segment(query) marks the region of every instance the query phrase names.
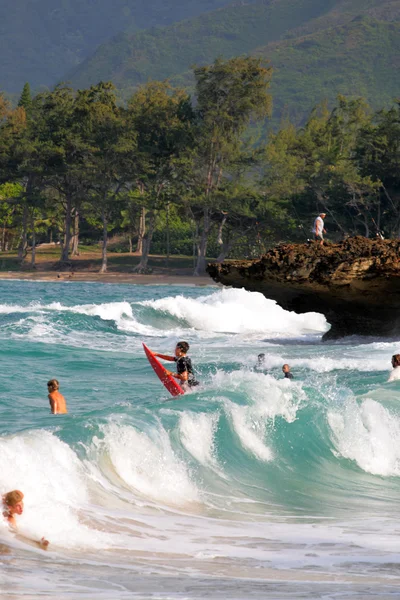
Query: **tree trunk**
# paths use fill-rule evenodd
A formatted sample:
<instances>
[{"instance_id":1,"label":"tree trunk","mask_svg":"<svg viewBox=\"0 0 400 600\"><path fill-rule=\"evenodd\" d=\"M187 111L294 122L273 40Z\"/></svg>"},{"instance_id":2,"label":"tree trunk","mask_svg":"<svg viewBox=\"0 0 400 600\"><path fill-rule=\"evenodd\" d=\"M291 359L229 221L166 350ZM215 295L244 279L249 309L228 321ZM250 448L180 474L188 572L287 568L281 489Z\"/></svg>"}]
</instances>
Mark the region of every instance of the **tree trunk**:
<instances>
[{"instance_id":1,"label":"tree trunk","mask_svg":"<svg viewBox=\"0 0 400 600\"><path fill-rule=\"evenodd\" d=\"M5 251L6 243L5 244L6 236L6 222L5 219L3 223L2 238L1 247L0 249L1 251Z\"/></svg>"},{"instance_id":2,"label":"tree trunk","mask_svg":"<svg viewBox=\"0 0 400 600\"><path fill-rule=\"evenodd\" d=\"M228 255L233 245L233 242L225 242L222 247L219 255L216 260L217 263L222 263Z\"/></svg>"},{"instance_id":3,"label":"tree trunk","mask_svg":"<svg viewBox=\"0 0 400 600\"><path fill-rule=\"evenodd\" d=\"M20 243L18 251L18 260L22 263L26 255L27 247L27 238L28 216L28 206L26 202L24 204L23 210L22 227Z\"/></svg>"},{"instance_id":4,"label":"tree trunk","mask_svg":"<svg viewBox=\"0 0 400 600\"><path fill-rule=\"evenodd\" d=\"M129 246L129 254L133 255L133 249L132 236L131 231L128 236Z\"/></svg>"},{"instance_id":5,"label":"tree trunk","mask_svg":"<svg viewBox=\"0 0 400 600\"><path fill-rule=\"evenodd\" d=\"M138 236L137 247L135 253L136 254L142 254L143 252L143 243L146 233L146 211L145 207L142 207L140 215L139 226Z\"/></svg>"},{"instance_id":6,"label":"tree trunk","mask_svg":"<svg viewBox=\"0 0 400 600\"><path fill-rule=\"evenodd\" d=\"M141 273L146 273L150 248L154 231L156 218L156 211L151 211L147 231L143 239L142 250L142 254L141 259L138 265L134 268L134 272Z\"/></svg>"},{"instance_id":7,"label":"tree trunk","mask_svg":"<svg viewBox=\"0 0 400 600\"><path fill-rule=\"evenodd\" d=\"M227 215L225 213L221 222L220 225L219 223L217 238L217 242L219 245L223 245L223 229L227 219Z\"/></svg>"},{"instance_id":8,"label":"tree trunk","mask_svg":"<svg viewBox=\"0 0 400 600\"><path fill-rule=\"evenodd\" d=\"M106 273L107 271L107 244L108 240L107 223L107 219L105 210L103 207L102 213L103 231L102 254L102 263L100 271L100 273Z\"/></svg>"},{"instance_id":9,"label":"tree trunk","mask_svg":"<svg viewBox=\"0 0 400 600\"><path fill-rule=\"evenodd\" d=\"M197 262L196 267L194 272L194 276L200 276L205 274L206 270L206 255L208 239L208 235L210 230L211 225L211 221L209 212L209 208L204 208L203 215L203 227L200 240L198 244L197 251Z\"/></svg>"},{"instance_id":10,"label":"tree trunk","mask_svg":"<svg viewBox=\"0 0 400 600\"><path fill-rule=\"evenodd\" d=\"M32 268L36 268L35 260L36 258L36 235L35 228L34 213L34 209L32 209L31 219L32 239L31 261L31 266Z\"/></svg>"},{"instance_id":11,"label":"tree trunk","mask_svg":"<svg viewBox=\"0 0 400 600\"><path fill-rule=\"evenodd\" d=\"M69 190L66 195L66 203L65 224L64 241L61 252L61 259L60 257L61 262L67 262L69 258L70 247L71 237L72 209L72 196Z\"/></svg>"},{"instance_id":12,"label":"tree trunk","mask_svg":"<svg viewBox=\"0 0 400 600\"><path fill-rule=\"evenodd\" d=\"M71 252L72 256L79 256L79 252L78 248L79 242L79 213L77 209L75 209L73 226L73 230L72 245Z\"/></svg>"},{"instance_id":13,"label":"tree trunk","mask_svg":"<svg viewBox=\"0 0 400 600\"><path fill-rule=\"evenodd\" d=\"M168 201L166 211L166 268L169 269L170 248L170 233L169 220L170 206Z\"/></svg>"}]
</instances>

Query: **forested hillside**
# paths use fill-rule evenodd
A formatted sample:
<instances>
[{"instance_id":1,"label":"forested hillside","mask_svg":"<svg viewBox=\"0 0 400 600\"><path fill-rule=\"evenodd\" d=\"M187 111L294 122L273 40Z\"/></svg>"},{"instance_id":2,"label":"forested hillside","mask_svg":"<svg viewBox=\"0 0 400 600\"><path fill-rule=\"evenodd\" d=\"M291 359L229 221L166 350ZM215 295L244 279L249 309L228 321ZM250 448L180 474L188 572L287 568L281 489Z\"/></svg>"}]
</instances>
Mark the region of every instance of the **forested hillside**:
<instances>
[{"instance_id":1,"label":"forested hillside","mask_svg":"<svg viewBox=\"0 0 400 600\"><path fill-rule=\"evenodd\" d=\"M323 98L333 101L337 93L363 95L375 106L381 106L398 96L399 68L399 44L400 0L343 0L339 1L303 0L277 0L272 2L259 1L248 5L232 5L210 13L169 26L131 34L120 34L100 48L67 77L78 87L102 80L111 80L128 95L137 85L152 79L171 78L173 82L191 89L193 85L189 70L192 65L212 62L216 56L228 57L250 52L270 61L275 70L272 86L275 120L288 113L300 123L312 106Z\"/></svg>"},{"instance_id":2,"label":"forested hillside","mask_svg":"<svg viewBox=\"0 0 400 600\"><path fill-rule=\"evenodd\" d=\"M32 87L53 85L67 72L95 50L98 45L113 37L120 31L129 29L130 31L168 24L215 8L227 4L229 0L152 0L148 3L144 0L37 0L1 0L0 5L0 89L10 92L19 92L25 82L29 81Z\"/></svg>"}]
</instances>

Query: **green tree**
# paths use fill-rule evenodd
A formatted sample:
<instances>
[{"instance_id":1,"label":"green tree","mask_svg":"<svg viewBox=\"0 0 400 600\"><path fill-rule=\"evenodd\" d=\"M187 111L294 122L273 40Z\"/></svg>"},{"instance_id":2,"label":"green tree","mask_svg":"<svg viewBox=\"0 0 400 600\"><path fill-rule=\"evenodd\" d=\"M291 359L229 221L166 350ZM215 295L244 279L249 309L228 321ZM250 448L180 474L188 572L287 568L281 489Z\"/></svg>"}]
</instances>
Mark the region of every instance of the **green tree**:
<instances>
[{"instance_id":1,"label":"green tree","mask_svg":"<svg viewBox=\"0 0 400 600\"><path fill-rule=\"evenodd\" d=\"M46 164L47 186L48 194L52 191L52 199L60 208L64 215L64 228L61 247L61 262L67 262L69 257L72 233L72 222L75 212L87 194L90 185L87 168L90 163L91 145L85 137L85 128L83 122L86 118L86 114L77 103L77 95L70 87L60 85L50 92L45 92L35 97L38 107L37 118L35 122L37 138L42 146L42 154Z\"/></svg>"},{"instance_id":2,"label":"green tree","mask_svg":"<svg viewBox=\"0 0 400 600\"><path fill-rule=\"evenodd\" d=\"M172 89L168 83L152 82L139 89L131 98L128 107L130 123L137 136L138 164L136 187L142 192L143 204L147 211L148 224L144 235L141 260L135 270L146 273L149 253L159 210L169 202L178 198L180 194L184 171L188 164L185 154L193 143L192 113L189 96L180 89Z\"/></svg>"},{"instance_id":3,"label":"green tree","mask_svg":"<svg viewBox=\"0 0 400 600\"><path fill-rule=\"evenodd\" d=\"M94 212L91 218L96 217L101 220L103 235L101 272L107 272L107 254L108 232L112 226L112 222L115 217L120 215L121 207L116 205L117 201L121 204L123 198L121 193L127 184L128 179L134 175L135 169L136 146L135 135L133 131L127 129L127 122L125 118L125 111L117 105L114 85L102 82L78 93L76 99L76 110L79 114L82 133L82 138L87 146L87 155L85 161L85 168L88 185L88 196L90 205Z\"/></svg>"},{"instance_id":4,"label":"green tree","mask_svg":"<svg viewBox=\"0 0 400 600\"><path fill-rule=\"evenodd\" d=\"M207 244L213 222L212 217L216 208L219 214L222 209L226 209L226 197L223 198L222 206L218 203L217 192L224 186L229 175L229 170L237 164L242 148L242 136L252 119L264 118L270 113L271 99L267 91L269 86L272 70L263 66L260 60L252 57L241 57L228 60L217 59L212 65L195 69L198 125L196 154L193 159L193 175L192 186L195 199L192 203L193 213L196 218L199 235L197 244L198 256L195 275L205 273Z\"/></svg>"},{"instance_id":5,"label":"green tree","mask_svg":"<svg viewBox=\"0 0 400 600\"><path fill-rule=\"evenodd\" d=\"M32 105L32 99L30 87L29 83L28 82L24 84L24 85L20 98L19 97L18 107L23 107L27 114L30 110Z\"/></svg>"}]
</instances>

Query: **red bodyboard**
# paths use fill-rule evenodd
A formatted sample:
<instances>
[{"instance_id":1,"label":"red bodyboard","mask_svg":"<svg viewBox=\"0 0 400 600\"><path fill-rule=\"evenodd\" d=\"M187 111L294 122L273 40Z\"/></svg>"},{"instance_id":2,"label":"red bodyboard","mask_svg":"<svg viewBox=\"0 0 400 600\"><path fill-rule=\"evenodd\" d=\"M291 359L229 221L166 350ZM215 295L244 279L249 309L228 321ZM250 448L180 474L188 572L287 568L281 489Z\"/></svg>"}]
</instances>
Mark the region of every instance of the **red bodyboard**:
<instances>
[{"instance_id":1,"label":"red bodyboard","mask_svg":"<svg viewBox=\"0 0 400 600\"><path fill-rule=\"evenodd\" d=\"M176 396L181 395L185 393L183 389L176 381L171 375L169 375L164 367L154 355L152 351L143 343L143 347L146 355L153 369L160 380L172 396Z\"/></svg>"}]
</instances>

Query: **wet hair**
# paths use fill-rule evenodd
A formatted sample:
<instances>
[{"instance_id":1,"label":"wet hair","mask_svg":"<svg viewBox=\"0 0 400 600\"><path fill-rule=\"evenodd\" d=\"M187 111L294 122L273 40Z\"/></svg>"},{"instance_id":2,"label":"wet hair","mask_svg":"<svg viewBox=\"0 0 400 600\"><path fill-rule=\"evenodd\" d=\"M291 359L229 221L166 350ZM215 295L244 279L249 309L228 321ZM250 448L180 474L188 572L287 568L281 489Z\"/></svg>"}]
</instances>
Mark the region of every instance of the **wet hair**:
<instances>
[{"instance_id":1,"label":"wet hair","mask_svg":"<svg viewBox=\"0 0 400 600\"><path fill-rule=\"evenodd\" d=\"M286 363L282 366L282 368L283 370L286 366L290 371L290 366Z\"/></svg>"},{"instance_id":2,"label":"wet hair","mask_svg":"<svg viewBox=\"0 0 400 600\"><path fill-rule=\"evenodd\" d=\"M182 352L187 353L189 349L189 344L185 341L181 341L176 344L177 349L178 347Z\"/></svg>"},{"instance_id":3,"label":"wet hair","mask_svg":"<svg viewBox=\"0 0 400 600\"><path fill-rule=\"evenodd\" d=\"M396 354L392 356L392 363L393 367L395 367L400 366L400 354Z\"/></svg>"},{"instance_id":4,"label":"wet hair","mask_svg":"<svg viewBox=\"0 0 400 600\"><path fill-rule=\"evenodd\" d=\"M48 381L47 385L51 393L59 389L59 384L58 380L54 379Z\"/></svg>"},{"instance_id":5,"label":"wet hair","mask_svg":"<svg viewBox=\"0 0 400 600\"><path fill-rule=\"evenodd\" d=\"M260 353L258 356L258 358L259 362L260 362L264 361L265 357L265 354L264 353Z\"/></svg>"},{"instance_id":6,"label":"wet hair","mask_svg":"<svg viewBox=\"0 0 400 600\"><path fill-rule=\"evenodd\" d=\"M17 490L14 490L7 493L3 496L3 501L6 506L13 507L24 499L24 495L21 491Z\"/></svg>"}]
</instances>

